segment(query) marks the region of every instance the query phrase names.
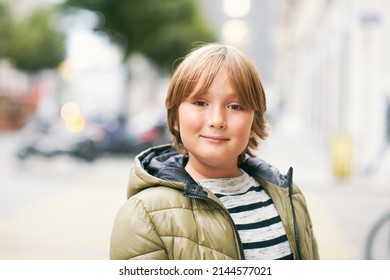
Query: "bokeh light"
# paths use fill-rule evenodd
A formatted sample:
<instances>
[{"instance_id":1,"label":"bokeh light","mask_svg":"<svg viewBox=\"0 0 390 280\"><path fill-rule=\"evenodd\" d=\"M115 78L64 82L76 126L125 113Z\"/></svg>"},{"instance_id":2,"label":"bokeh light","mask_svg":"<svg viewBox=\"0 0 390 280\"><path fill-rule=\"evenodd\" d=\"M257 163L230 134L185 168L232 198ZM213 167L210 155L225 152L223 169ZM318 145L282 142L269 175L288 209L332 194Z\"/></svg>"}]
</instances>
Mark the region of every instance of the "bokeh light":
<instances>
[{"instance_id":1,"label":"bokeh light","mask_svg":"<svg viewBox=\"0 0 390 280\"><path fill-rule=\"evenodd\" d=\"M248 35L249 31L248 25L245 21L237 19L231 19L227 21L226 21L224 25L223 24L222 35L223 41L229 44L239 46L243 43L244 43Z\"/></svg>"},{"instance_id":2,"label":"bokeh light","mask_svg":"<svg viewBox=\"0 0 390 280\"><path fill-rule=\"evenodd\" d=\"M65 124L68 130L72 132L78 132L82 130L85 126L85 119L81 114L79 106L76 104L71 102L67 102L69 103L66 103L61 107L60 112L61 117L65 122Z\"/></svg>"},{"instance_id":3,"label":"bokeh light","mask_svg":"<svg viewBox=\"0 0 390 280\"><path fill-rule=\"evenodd\" d=\"M241 1L233 0L224 0L223 5L223 9L226 15L230 17L243 17L247 15L249 13L251 5L251 0L239 0Z\"/></svg>"}]
</instances>

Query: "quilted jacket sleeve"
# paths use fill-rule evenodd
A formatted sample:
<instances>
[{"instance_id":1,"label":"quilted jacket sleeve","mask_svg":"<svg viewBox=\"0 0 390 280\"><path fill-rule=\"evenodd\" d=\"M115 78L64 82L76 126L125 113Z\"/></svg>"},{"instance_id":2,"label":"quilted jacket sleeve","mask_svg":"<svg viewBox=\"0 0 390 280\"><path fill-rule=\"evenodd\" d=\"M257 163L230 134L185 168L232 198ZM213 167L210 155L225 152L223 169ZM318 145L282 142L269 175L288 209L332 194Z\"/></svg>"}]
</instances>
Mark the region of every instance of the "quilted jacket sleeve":
<instances>
[{"instance_id":1,"label":"quilted jacket sleeve","mask_svg":"<svg viewBox=\"0 0 390 280\"><path fill-rule=\"evenodd\" d=\"M313 225L312 220L310 216L309 209L305 197L299 188L294 184L294 205L298 222L299 233L302 257L303 259L316 260L320 259L317 241L313 229Z\"/></svg>"},{"instance_id":2,"label":"quilted jacket sleeve","mask_svg":"<svg viewBox=\"0 0 390 280\"><path fill-rule=\"evenodd\" d=\"M110 259L114 260L135 259L146 259L161 260L168 259L168 256L161 240L150 218L141 201L133 197L127 201L125 205L119 210L116 218L114 224L111 237L110 250Z\"/></svg>"}]
</instances>

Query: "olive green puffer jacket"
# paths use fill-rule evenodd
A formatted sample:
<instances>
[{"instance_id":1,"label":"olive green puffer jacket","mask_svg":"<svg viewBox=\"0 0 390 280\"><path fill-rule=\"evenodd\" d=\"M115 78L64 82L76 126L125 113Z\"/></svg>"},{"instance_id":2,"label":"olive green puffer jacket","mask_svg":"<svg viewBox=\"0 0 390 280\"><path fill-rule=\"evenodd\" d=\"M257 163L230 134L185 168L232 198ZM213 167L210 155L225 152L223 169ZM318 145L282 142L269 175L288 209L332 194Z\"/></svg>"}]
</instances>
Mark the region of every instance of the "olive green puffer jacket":
<instances>
[{"instance_id":1,"label":"olive green puffer jacket","mask_svg":"<svg viewBox=\"0 0 390 280\"><path fill-rule=\"evenodd\" d=\"M199 186L186 172L184 168L188 156L179 154L169 146L165 145L147 150L136 157L133 164L128 191L128 200L120 209L115 220L111 237L110 252L110 259L143 259L166 260L219 260L244 259L243 249L237 231L230 215L215 195ZM271 197L279 213L289 241L295 259L319 259L317 244L304 197L298 188L292 184L292 169L285 177L268 164L260 160L248 157L240 167L256 179Z\"/></svg>"}]
</instances>

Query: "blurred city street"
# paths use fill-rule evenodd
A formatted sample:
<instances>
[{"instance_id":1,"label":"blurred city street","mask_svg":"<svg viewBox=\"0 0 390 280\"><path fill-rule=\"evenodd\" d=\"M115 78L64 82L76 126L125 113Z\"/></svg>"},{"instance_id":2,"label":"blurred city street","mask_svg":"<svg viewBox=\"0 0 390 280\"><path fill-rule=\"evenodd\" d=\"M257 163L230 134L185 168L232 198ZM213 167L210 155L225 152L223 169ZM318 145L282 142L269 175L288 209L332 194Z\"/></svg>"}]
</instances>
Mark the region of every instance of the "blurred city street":
<instances>
[{"instance_id":1,"label":"blurred city street","mask_svg":"<svg viewBox=\"0 0 390 280\"><path fill-rule=\"evenodd\" d=\"M125 201L132 156L122 156L166 141L165 97L174 69L182 56L200 42L216 42L235 46L249 56L258 70L267 99L267 116L272 124L269 138L259 146L259 156L285 173L290 167L294 167L294 182L302 189L307 201L319 247L321 260L358 260L367 258L365 248L368 236L375 223L390 210L390 44L390 1L348 0L343 1L275 0L254 1L214 0L174 1L168 5L163 1L117 1L117 11L112 11L110 0L101 0L96 7L89 1L39 0L0 0L0 149L0 259L8 260L103 260L108 259L111 230L117 211ZM373 258L390 259L389 236L380 235L373 247L377 255ZM151 21L156 10L162 15ZM372 163L373 173L365 172ZM30 131L22 129L32 123ZM56 54L48 62L49 54ZM30 35L41 34L40 39ZM53 7L47 14L46 7ZM104 10L94 10L98 6Z\"/></svg>"},{"instance_id":2,"label":"blurred city street","mask_svg":"<svg viewBox=\"0 0 390 280\"><path fill-rule=\"evenodd\" d=\"M127 177L130 161L125 159L105 159L97 160L93 164L66 156L60 156L52 159L33 157L24 162L19 162L15 155L18 142L18 135L11 132L0 135L1 158L0 189L0 259L107 259L110 233L114 217L120 205L125 201Z\"/></svg>"},{"instance_id":3,"label":"blurred city street","mask_svg":"<svg viewBox=\"0 0 390 280\"><path fill-rule=\"evenodd\" d=\"M0 259L25 260L42 259L53 260L108 259L109 241L112 226L117 210L125 201L128 176L131 158L102 157L91 163L65 156L60 156L52 159L33 157L23 162L19 162L15 155L20 139L19 132L8 132L0 134ZM281 134L276 128L261 148L260 155L266 160L277 166L284 172L291 164L294 168L295 182L300 186L305 194L310 209L322 259L364 259L364 247L368 232L376 219L389 209L390 189L384 169L389 170L389 158L378 172L370 177L352 176L341 181L335 180L331 174L328 156L308 137Z\"/></svg>"}]
</instances>

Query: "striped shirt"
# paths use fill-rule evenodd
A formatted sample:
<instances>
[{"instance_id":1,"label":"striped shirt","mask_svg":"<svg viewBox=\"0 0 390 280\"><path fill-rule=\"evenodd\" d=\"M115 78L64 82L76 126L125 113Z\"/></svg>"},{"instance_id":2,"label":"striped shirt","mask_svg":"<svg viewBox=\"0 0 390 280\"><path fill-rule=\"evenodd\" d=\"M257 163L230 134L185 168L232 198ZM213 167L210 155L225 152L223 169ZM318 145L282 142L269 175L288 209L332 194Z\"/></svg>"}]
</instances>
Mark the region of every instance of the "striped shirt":
<instances>
[{"instance_id":1,"label":"striped shirt","mask_svg":"<svg viewBox=\"0 0 390 280\"><path fill-rule=\"evenodd\" d=\"M204 179L199 180L199 184L208 189L216 195L227 209L231 215L236 226L243 245L245 258L249 260L291 259L292 259L292 252L284 229L279 214L270 197L258 183L258 182L242 170L243 174L239 177L233 178Z\"/></svg>"}]
</instances>

